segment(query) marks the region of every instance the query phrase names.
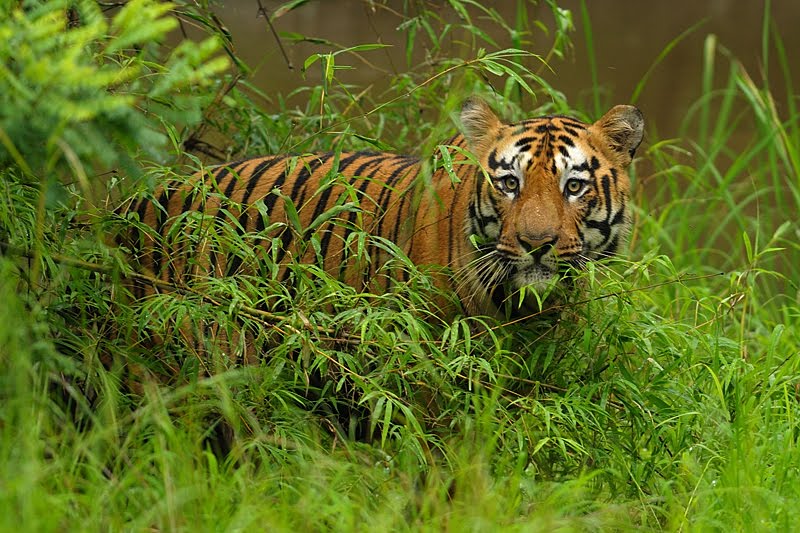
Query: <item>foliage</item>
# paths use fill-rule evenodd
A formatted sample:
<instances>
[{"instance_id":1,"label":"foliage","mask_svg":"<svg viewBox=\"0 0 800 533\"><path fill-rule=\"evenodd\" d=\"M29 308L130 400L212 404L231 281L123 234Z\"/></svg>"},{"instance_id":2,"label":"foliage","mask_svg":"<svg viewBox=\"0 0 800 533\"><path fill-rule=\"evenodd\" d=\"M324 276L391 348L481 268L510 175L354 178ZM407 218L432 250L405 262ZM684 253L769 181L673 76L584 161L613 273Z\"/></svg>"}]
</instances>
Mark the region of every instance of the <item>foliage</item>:
<instances>
[{"instance_id":1,"label":"foliage","mask_svg":"<svg viewBox=\"0 0 800 533\"><path fill-rule=\"evenodd\" d=\"M800 208L800 122L793 95L779 111L766 81L756 82L712 36L705 41L704 96L688 112L680 139L650 139L635 167L637 217L630 258L588 266L576 292L551 302L547 312L521 324L498 324L475 317L443 321L435 306L443 298L426 270L413 266L387 242L353 231L355 250L378 244L394 254L393 267L409 274L384 293L358 292L311 265L292 265L291 290L279 282L274 263L256 260L248 240L231 222L219 220L208 246L237 255L255 269L250 276L201 277L142 300L130 298L132 282L152 282L131 270L125 253L107 235L148 229L114 210L166 183L181 183L205 163L262 152L368 148L417 150L431 166L444 163L432 155L453 130L449 115L468 93L494 94L510 118L571 110L564 97L542 79L540 68L570 53L571 13L548 1L556 22L549 52L531 54L542 22L529 19L522 0L511 22L477 1L451 0L442 10L409 1L401 12L407 60L386 94L341 81L342 72L382 49L375 44L334 45L304 62L309 82L293 95L269 95L272 115L208 5L134 0L107 14L93 1L6 2L0 10L0 302L0 520L5 529L202 529L353 530L368 524L382 530L722 529L789 529L798 519L797 443L800 250L796 215ZM780 36L771 31L765 8L763 64L779 64L790 95L792 73ZM208 32L206 40L166 45L169 31L188 20ZM226 352L247 355L246 344L262 355L256 365L241 365ZM273 12L272 21L306 3L295 0ZM169 235L170 245L189 246L189 235ZM162 380L137 382L130 377L150 373ZM592 35L588 9L582 10L584 31ZM284 40L297 42L315 38L291 33ZM739 145L743 123L754 132ZM288 230L309 234L290 219Z\"/></svg>"},{"instance_id":2,"label":"foliage","mask_svg":"<svg viewBox=\"0 0 800 533\"><path fill-rule=\"evenodd\" d=\"M109 168L139 153L151 157L159 153L167 140L163 124L193 123L199 121L201 108L209 103L208 95L192 94L197 85L209 85L214 75L227 68L225 58L210 58L219 48L216 38L210 37L199 44L185 41L160 62L154 61L162 54L159 44L178 23L168 15L171 4L140 1L127 3L109 21L94 2L79 2L72 8L70 2L28 2L24 9L5 4L0 34L3 43L0 52L3 68L0 90L3 113L0 125L3 141L0 163L7 167L12 160L23 168L35 161L35 171L47 174L60 162L69 163L74 177L86 179L84 165L96 162ZM126 170L139 168L131 161Z\"/></svg>"}]
</instances>

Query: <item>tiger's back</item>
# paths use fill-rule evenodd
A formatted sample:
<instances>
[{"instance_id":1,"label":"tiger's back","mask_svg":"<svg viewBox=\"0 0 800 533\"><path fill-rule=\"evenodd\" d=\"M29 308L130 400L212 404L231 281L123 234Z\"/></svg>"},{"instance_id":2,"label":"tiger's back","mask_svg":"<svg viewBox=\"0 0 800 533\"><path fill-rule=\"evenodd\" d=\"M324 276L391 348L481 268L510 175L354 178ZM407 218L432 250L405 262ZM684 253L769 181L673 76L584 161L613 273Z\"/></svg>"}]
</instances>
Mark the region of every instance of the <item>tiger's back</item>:
<instances>
[{"instance_id":1,"label":"tiger's back","mask_svg":"<svg viewBox=\"0 0 800 533\"><path fill-rule=\"evenodd\" d=\"M197 175L191 184L162 188L152 201L142 200L135 208L139 219L155 230L155 235L145 237L141 263L151 274L168 283L177 283L189 276L208 275L223 276L253 270L244 256L222 250L206 232L217 232L223 227L232 228L235 235L246 239L258 253L250 257L250 261L268 258L279 267L279 279L286 282L290 271L284 266L292 260L314 261L319 257L325 270L339 274L348 283L355 285L375 274L379 259L374 257L372 272L363 271L363 264L357 265L347 259L352 238L362 229L397 243L410 239L409 224L398 223L411 215L412 203L408 200L419 173L419 160L413 157L387 153L343 152L296 156L280 155L255 158L227 164ZM186 241L186 231L196 232L193 249L175 248L169 241ZM201 213L204 219L192 227L189 221L175 219L188 212ZM306 246L313 236L317 246Z\"/></svg>"}]
</instances>

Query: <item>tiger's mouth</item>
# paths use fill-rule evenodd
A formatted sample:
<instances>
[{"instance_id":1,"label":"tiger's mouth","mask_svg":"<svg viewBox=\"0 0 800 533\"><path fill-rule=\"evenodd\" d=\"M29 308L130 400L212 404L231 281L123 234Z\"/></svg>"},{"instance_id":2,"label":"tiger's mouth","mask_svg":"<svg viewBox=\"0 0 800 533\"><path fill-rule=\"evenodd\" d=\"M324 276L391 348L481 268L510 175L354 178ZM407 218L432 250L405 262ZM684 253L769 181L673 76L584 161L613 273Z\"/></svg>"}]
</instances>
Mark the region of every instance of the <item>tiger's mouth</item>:
<instances>
[{"instance_id":1,"label":"tiger's mouth","mask_svg":"<svg viewBox=\"0 0 800 533\"><path fill-rule=\"evenodd\" d=\"M554 279L560 280L569 277L576 272L585 268L586 262L590 260L587 256L578 254L568 257L559 257L551 252L543 255L530 254L520 257L501 255L497 258L504 264L507 275L505 281L514 289L518 290L528 286L538 290L544 290L552 284Z\"/></svg>"},{"instance_id":2,"label":"tiger's mouth","mask_svg":"<svg viewBox=\"0 0 800 533\"><path fill-rule=\"evenodd\" d=\"M536 313L542 310L540 303L554 291L569 290L576 273L584 269L587 262L591 260L589 254L584 252L574 254L569 257L559 257L552 251L542 254L531 254L519 255L509 254L497 249L494 245L488 244L479 248L479 258L471 264L478 281L489 295L497 309L505 309L513 316Z\"/></svg>"},{"instance_id":3,"label":"tiger's mouth","mask_svg":"<svg viewBox=\"0 0 800 533\"><path fill-rule=\"evenodd\" d=\"M519 309L527 308L531 312L538 310L539 305L536 301L546 298L554 289L561 290L567 290L573 286L574 278L577 272L585 268L586 261L578 259L560 259L554 256L546 256L537 261L530 258L526 261L509 258L502 258L506 265L507 277L491 289L493 299L498 308L502 308L510 304Z\"/></svg>"},{"instance_id":4,"label":"tiger's mouth","mask_svg":"<svg viewBox=\"0 0 800 533\"><path fill-rule=\"evenodd\" d=\"M572 285L570 272L574 272L574 268L552 268L546 265L537 263L514 270L505 281L490 289L490 296L496 308L505 313L507 318L519 318L539 314L547 309L549 304L543 302L551 301L550 297L553 292L559 293L563 290L567 290Z\"/></svg>"},{"instance_id":5,"label":"tiger's mouth","mask_svg":"<svg viewBox=\"0 0 800 533\"><path fill-rule=\"evenodd\" d=\"M553 290L562 283L562 277L559 271L542 264L534 264L521 268L516 268L505 281L489 289L492 301L497 309L505 312L508 318L520 317L537 314L543 310L542 304Z\"/></svg>"}]
</instances>

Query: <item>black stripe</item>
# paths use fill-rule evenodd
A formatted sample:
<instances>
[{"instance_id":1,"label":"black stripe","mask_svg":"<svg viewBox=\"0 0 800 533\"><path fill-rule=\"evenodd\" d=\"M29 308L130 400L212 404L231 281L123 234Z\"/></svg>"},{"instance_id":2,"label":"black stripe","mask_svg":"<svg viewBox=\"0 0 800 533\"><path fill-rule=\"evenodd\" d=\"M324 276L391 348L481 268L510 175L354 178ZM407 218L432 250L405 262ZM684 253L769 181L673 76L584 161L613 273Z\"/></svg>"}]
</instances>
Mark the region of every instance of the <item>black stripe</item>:
<instances>
[{"instance_id":1,"label":"black stripe","mask_svg":"<svg viewBox=\"0 0 800 533\"><path fill-rule=\"evenodd\" d=\"M610 179L608 175L604 175L601 179L602 188L604 197L606 204L606 219L608 222L611 218L612 212L612 203L610 187Z\"/></svg>"},{"instance_id":2,"label":"black stripe","mask_svg":"<svg viewBox=\"0 0 800 533\"><path fill-rule=\"evenodd\" d=\"M359 178L363 180L358 189L358 197L360 205L360 209L349 213L347 219L347 223L344 227L344 232L342 236L343 247L352 232L353 233L355 226L355 222L359 212L363 210L366 189L372 182L368 179L364 179L362 174L368 167L377 162L379 164L392 156L382 156L384 157L372 158L368 161L362 164L354 173L354 177L350 182L351 188ZM340 280L343 276L349 259L346 254L346 250L343 248L342 261L339 268L339 274Z\"/></svg>"},{"instance_id":3,"label":"black stripe","mask_svg":"<svg viewBox=\"0 0 800 533\"><path fill-rule=\"evenodd\" d=\"M185 213L190 210L194 202L196 194L200 194L200 202L197 206L198 213L205 213L206 203L208 199L207 193L208 189L215 183L219 186L220 182L232 171L238 175L239 171L246 165L249 160L245 160L227 164L223 167L214 169L214 172L207 172L203 179L202 185L199 191L195 190L184 198L181 213ZM213 273L216 266L216 255L212 250L211 257L212 262L210 272ZM236 183L236 179L232 179L225 196L229 196L233 191L232 186ZM190 261L187 257L183 270L184 276L188 271ZM170 280L174 280L176 274L174 268L170 268ZM219 211L213 219L216 222ZM222 202L220 202L220 210L222 207Z\"/></svg>"},{"instance_id":4,"label":"black stripe","mask_svg":"<svg viewBox=\"0 0 800 533\"><path fill-rule=\"evenodd\" d=\"M601 254L601 256L605 257L609 257L616 254L619 244L619 236L615 235L613 239L612 239Z\"/></svg>"},{"instance_id":5,"label":"black stripe","mask_svg":"<svg viewBox=\"0 0 800 533\"><path fill-rule=\"evenodd\" d=\"M474 195L469 207L469 213L472 220L472 227L477 230L476 234L482 237L488 237L484 231L485 221L482 211L481 213L481 204L484 193L483 189L485 185L483 176L479 175L475 177L477 182L475 188Z\"/></svg>"},{"instance_id":6,"label":"black stripe","mask_svg":"<svg viewBox=\"0 0 800 533\"><path fill-rule=\"evenodd\" d=\"M385 185L380 195L377 203L381 211L381 215L375 235L384 236L382 227L386 212L393 197L396 192L395 187L397 181L403 177L403 171L414 165L419 163L418 159L410 157L405 157L404 162L399 165L385 181Z\"/></svg>"},{"instance_id":7,"label":"black stripe","mask_svg":"<svg viewBox=\"0 0 800 533\"><path fill-rule=\"evenodd\" d=\"M565 135L558 135L557 139L562 142L566 145L572 147L574 147L574 143L573 139Z\"/></svg>"},{"instance_id":8,"label":"black stripe","mask_svg":"<svg viewBox=\"0 0 800 533\"><path fill-rule=\"evenodd\" d=\"M309 162L304 162L304 166L294 179L294 184L289 196L299 213L307 196L307 183L309 178L322 166L335 155L329 152L318 156Z\"/></svg>"},{"instance_id":9,"label":"black stripe","mask_svg":"<svg viewBox=\"0 0 800 533\"><path fill-rule=\"evenodd\" d=\"M156 202L158 204L152 206L156 222L155 226L158 241L154 243L152 255L152 270L155 277L160 277L161 263L163 255L163 246L165 245L163 232L165 229L167 218L166 209L168 206L168 191L166 186Z\"/></svg>"},{"instance_id":10,"label":"black stripe","mask_svg":"<svg viewBox=\"0 0 800 533\"><path fill-rule=\"evenodd\" d=\"M408 189L400 191L401 197L397 212L397 220L393 227L394 233L394 237L390 237L383 231L383 224L386 217L382 217L378 227L377 235L384 237L390 238L394 243L399 245L398 240L400 220L402 216L402 210L410 195ZM387 180L387 184L392 188L396 185L398 181L408 175L404 171L419 163L417 159L412 159L403 163L396 168ZM410 187L414 186L413 181Z\"/></svg>"},{"instance_id":11,"label":"black stripe","mask_svg":"<svg viewBox=\"0 0 800 533\"><path fill-rule=\"evenodd\" d=\"M450 180L449 174L445 170L439 169L431 178L432 189L436 191L437 189L435 182L446 179ZM446 215L448 219L448 225L451 236L453 233L452 228L453 212L453 208L458 195L454 193L451 202L450 209ZM409 259L413 252L417 227L412 228L410 242L406 254ZM452 253L452 246L448 246L448 265L450 264ZM439 224L443 219L437 219L435 224ZM407 280L406 272L404 269L404 280ZM451 183L451 187L458 187L458 185ZM466 167L460 166L456 170L460 170ZM416 213L415 215L415 222L416 220Z\"/></svg>"},{"instance_id":12,"label":"black stripe","mask_svg":"<svg viewBox=\"0 0 800 533\"><path fill-rule=\"evenodd\" d=\"M285 181L289 172L288 166L283 172L279 173L269 189L259 200L264 200L264 204L266 212L266 216L259 216L254 230L254 234L258 234L264 230L266 226L267 218L271 220L273 207L277 199L276 195L272 194L272 190L281 187ZM254 172L249 185L255 186L261 176L268 170L275 165L284 160L294 156L281 156L279 160L264 161ZM254 247L264 247L264 243L271 243L271 238L264 238L254 243Z\"/></svg>"},{"instance_id":13,"label":"black stripe","mask_svg":"<svg viewBox=\"0 0 800 533\"><path fill-rule=\"evenodd\" d=\"M308 180L319 167L323 165L335 155L331 151L317 156L309 162L304 162L303 168L301 170L295 178L293 186L289 196L295 204L298 209L302 206L302 202L305 197L305 188L304 186ZM303 188L303 192L302 197L298 198L301 187Z\"/></svg>"},{"instance_id":14,"label":"black stripe","mask_svg":"<svg viewBox=\"0 0 800 533\"><path fill-rule=\"evenodd\" d=\"M180 214L186 213L190 211L194 202L198 195L200 195L200 203L197 210L202 213L205 207L206 193L212 182L216 181L216 174L223 170L219 167L212 170L208 168L202 175L202 180L200 180L200 187L184 188L186 195L182 204ZM191 245L191 240L188 235L184 235L182 241L180 249L175 254L180 255L184 260L183 268L181 274L181 279L185 278L188 274L191 262L189 258L197 251L193 248L186 250L186 244ZM177 274L171 262L170 264L169 274L171 282L177 280ZM245 164L246 160L227 164L226 168Z\"/></svg>"},{"instance_id":15,"label":"black stripe","mask_svg":"<svg viewBox=\"0 0 800 533\"><path fill-rule=\"evenodd\" d=\"M289 198L295 205L297 209L296 195L299 191L300 185L305 184L311 175L333 155L329 153L320 157L312 159L311 161L304 161L303 167L294 179L294 183ZM282 229L279 234L281 241L281 248L277 251L276 258L276 263L281 263L287 252L294 235L292 228L288 225ZM284 276L288 276L289 269L285 269Z\"/></svg>"},{"instance_id":16,"label":"black stripe","mask_svg":"<svg viewBox=\"0 0 800 533\"><path fill-rule=\"evenodd\" d=\"M296 197L296 192L294 188L291 197L299 212L303 208L308 191L307 182L312 173L309 171L308 176L302 177L303 188L299 198ZM329 160L334 157L334 153L331 152L320 155L320 164L312 171L315 171ZM307 238L307 228L304 228L303 239ZM313 222L313 219L309 219L309 223Z\"/></svg>"},{"instance_id":17,"label":"black stripe","mask_svg":"<svg viewBox=\"0 0 800 533\"><path fill-rule=\"evenodd\" d=\"M316 204L314 212L310 220L313 221L327 209L327 204L333 190L333 184L329 184L322 193ZM347 168L359 159L363 154L363 152L352 152L341 155L346 155L345 159L340 159L336 174L344 174Z\"/></svg>"},{"instance_id":18,"label":"black stripe","mask_svg":"<svg viewBox=\"0 0 800 533\"><path fill-rule=\"evenodd\" d=\"M263 175L275 166L292 156L284 155L279 155L261 162L256 167L250 174L244 196L248 200L243 200L243 203L249 203L249 199L252 195L256 187L262 184L262 179Z\"/></svg>"},{"instance_id":19,"label":"black stripe","mask_svg":"<svg viewBox=\"0 0 800 533\"><path fill-rule=\"evenodd\" d=\"M261 176L274 166L290 157L291 156L276 156L276 158L262 162L254 170L250 177L246 192L246 198L250 198L254 190L261 182ZM266 220L263 216L258 219L254 232L257 234L264 230L266 226ZM266 193L258 199L264 199L271 195L272 186ZM269 217L271 214L268 209L267 216ZM280 176L285 176L285 171Z\"/></svg>"},{"instance_id":20,"label":"black stripe","mask_svg":"<svg viewBox=\"0 0 800 533\"><path fill-rule=\"evenodd\" d=\"M626 209L624 198L621 203L621 207L613 217L610 222L611 225L616 225L620 224L623 220Z\"/></svg>"},{"instance_id":21,"label":"black stripe","mask_svg":"<svg viewBox=\"0 0 800 533\"><path fill-rule=\"evenodd\" d=\"M488 200L493 212L496 214L502 213L502 208L498 202L498 199L494 193L494 188L482 191L482 197ZM479 213L484 219L487 218L482 212L481 209L483 207L482 202L478 204Z\"/></svg>"},{"instance_id":22,"label":"black stripe","mask_svg":"<svg viewBox=\"0 0 800 533\"><path fill-rule=\"evenodd\" d=\"M456 219L455 212L456 202L458 198L458 190L453 191L453 196L448 214L448 229L449 233L447 241L449 245L448 247L447 264L446 266L451 266L453 261L454 239L458 238L460 242L462 235L463 227L456 231L453 226L454 222ZM480 180L482 176L474 176L474 179ZM455 184L456 188L463 186L460 184ZM459 222L463 223L465 221L461 220Z\"/></svg>"},{"instance_id":23,"label":"black stripe","mask_svg":"<svg viewBox=\"0 0 800 533\"><path fill-rule=\"evenodd\" d=\"M224 190L212 224L212 228L218 228L222 230L221 226L225 225L223 221L226 216L224 212L232 203L230 198L240 178L236 168L232 170L230 166L225 166L217 176L217 185L222 187L224 178L230 180ZM216 246L212 246L210 256L210 273L215 274L219 254L217 250L218 244Z\"/></svg>"},{"instance_id":24,"label":"black stripe","mask_svg":"<svg viewBox=\"0 0 800 533\"><path fill-rule=\"evenodd\" d=\"M496 190L493 184L482 181L477 196L477 213L480 219L483 229L488 224L492 222L499 222L498 216L503 210L496 194ZM488 202L488 207L492 214L488 216L485 212L487 209L487 200ZM489 235L483 230L483 236L488 237Z\"/></svg>"},{"instance_id":25,"label":"black stripe","mask_svg":"<svg viewBox=\"0 0 800 533\"><path fill-rule=\"evenodd\" d=\"M237 235L241 236L243 233L247 232L250 221L250 210L251 204L250 199L256 188L261 182L261 178L265 172L280 162L285 160L288 156L282 155L260 162L250 175L248 181L244 194L241 201L242 211L238 219L238 224L241 229L236 228ZM243 261L242 257L238 255L234 255L229 261L226 275L230 276L237 272ZM256 226L260 226L256 233L265 227L265 220L260 216Z\"/></svg>"},{"instance_id":26,"label":"black stripe","mask_svg":"<svg viewBox=\"0 0 800 533\"><path fill-rule=\"evenodd\" d=\"M381 195L388 193L385 202L379 199L379 203L384 211L379 221L377 231L375 235L386 238L399 246L398 239L400 220L402 216L402 210L405 203L410 195L409 189L414 187L416 179L412 180L410 187L402 191L396 191L395 188L399 181L408 175L407 170L412 167L419 164L419 160L408 156L392 173L386 180L386 188ZM386 210L389 202L394 200L394 193L399 193L401 196L397 212L396 220L393 226L394 232L394 236L390 237L384 229L384 224L386 220ZM404 270L404 276L407 277L408 273ZM375 265L376 271L379 265Z\"/></svg>"},{"instance_id":27,"label":"black stripe","mask_svg":"<svg viewBox=\"0 0 800 533\"><path fill-rule=\"evenodd\" d=\"M408 156L399 156L394 159L402 161L385 180L382 190L377 202L377 207L380 211L379 219L376 231L371 234L384 237L383 225L389 204L394 198L394 194L399 192L395 190L396 183L405 176L404 171L409 168L419 163L419 159Z\"/></svg>"},{"instance_id":28,"label":"black stripe","mask_svg":"<svg viewBox=\"0 0 800 533\"><path fill-rule=\"evenodd\" d=\"M499 168L506 170L512 170L513 162L513 157L511 161L507 162L503 159L497 160L497 151L498 150L494 149L489 153L488 164L490 171L495 171Z\"/></svg>"},{"instance_id":29,"label":"black stripe","mask_svg":"<svg viewBox=\"0 0 800 533\"><path fill-rule=\"evenodd\" d=\"M505 288L503 284L499 284L492 289L490 294L492 302L498 311L504 311L505 305L507 298L507 294Z\"/></svg>"},{"instance_id":30,"label":"black stripe","mask_svg":"<svg viewBox=\"0 0 800 533\"><path fill-rule=\"evenodd\" d=\"M144 199L140 200L136 208L137 215L140 222L144 221L144 218L146 215L147 208L150 206L150 202Z\"/></svg>"},{"instance_id":31,"label":"black stripe","mask_svg":"<svg viewBox=\"0 0 800 533\"><path fill-rule=\"evenodd\" d=\"M379 165L389 159L394 159L398 156L391 154L377 154L369 159L368 161L360 165L353 174L353 176L362 176L365 170L369 167L377 163ZM375 181L364 180L359 190L363 190L367 186ZM358 214L353 212L349 216L349 220L352 222ZM378 211L379 207L375 207L375 215L379 216ZM351 180L350 184L351 186L355 183ZM349 232L344 234L346 239ZM363 201L363 195L360 200ZM384 193L381 190L381 195Z\"/></svg>"},{"instance_id":32,"label":"black stripe","mask_svg":"<svg viewBox=\"0 0 800 533\"><path fill-rule=\"evenodd\" d=\"M328 202L333 191L334 185L329 183L321 195L317 202L313 215L310 220L313 222L315 219L329 208ZM366 152L353 152L339 162L337 173L342 174L354 163L358 161ZM327 257L331 238L336 228L325 228L323 237L320 244L320 253L323 259Z\"/></svg>"},{"instance_id":33,"label":"black stripe","mask_svg":"<svg viewBox=\"0 0 800 533\"><path fill-rule=\"evenodd\" d=\"M569 116L556 114L557 115L551 115L545 118L554 119L559 119L563 125L575 128L584 129L586 128L586 125L572 117Z\"/></svg>"},{"instance_id":34,"label":"black stripe","mask_svg":"<svg viewBox=\"0 0 800 533\"><path fill-rule=\"evenodd\" d=\"M384 182L382 189L377 201L376 212L376 220L377 224L373 223L373 227L369 230L371 235L376 236L383 237L382 230L383 219L386 217L389 204L393 200L394 189L393 185L399 177L398 170L401 168L398 166ZM377 271L379 264L380 248L375 245L369 254L372 260L366 276L368 283ZM418 163L418 160L409 156L397 156L393 159L407 163Z\"/></svg>"},{"instance_id":35,"label":"black stripe","mask_svg":"<svg viewBox=\"0 0 800 533\"><path fill-rule=\"evenodd\" d=\"M610 188L610 180L608 175L604 175L601 179L602 189L603 194L606 204L606 218L601 221L586 220L586 225L587 227L599 230L604 239L599 246L605 245L609 240L611 232L610 221L612 217L611 195Z\"/></svg>"},{"instance_id":36,"label":"black stripe","mask_svg":"<svg viewBox=\"0 0 800 533\"><path fill-rule=\"evenodd\" d=\"M589 164L589 160L585 161L579 165L575 165L572 167L573 171L578 172L588 171L591 175L591 169Z\"/></svg>"}]
</instances>

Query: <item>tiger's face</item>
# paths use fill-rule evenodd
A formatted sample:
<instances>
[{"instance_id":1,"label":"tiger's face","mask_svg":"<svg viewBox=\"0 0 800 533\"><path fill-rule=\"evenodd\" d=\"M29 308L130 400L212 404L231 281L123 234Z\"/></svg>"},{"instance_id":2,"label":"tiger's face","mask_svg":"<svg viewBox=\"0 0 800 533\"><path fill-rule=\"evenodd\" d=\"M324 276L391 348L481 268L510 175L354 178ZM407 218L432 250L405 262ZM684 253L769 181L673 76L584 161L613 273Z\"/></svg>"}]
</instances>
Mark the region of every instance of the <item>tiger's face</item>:
<instances>
[{"instance_id":1,"label":"tiger's face","mask_svg":"<svg viewBox=\"0 0 800 533\"><path fill-rule=\"evenodd\" d=\"M541 290L565 268L583 266L586 262L616 253L629 232L630 220L628 167L643 135L643 116L634 106L616 106L594 124L585 124L571 118L559 116L538 118L511 124L503 124L481 99L469 99L463 106L461 116L464 133L471 150L485 171L484 177L479 176L471 203L468 233L476 236L481 245L483 271L477 274L494 286L508 284L514 291L530 285Z\"/></svg>"}]
</instances>

